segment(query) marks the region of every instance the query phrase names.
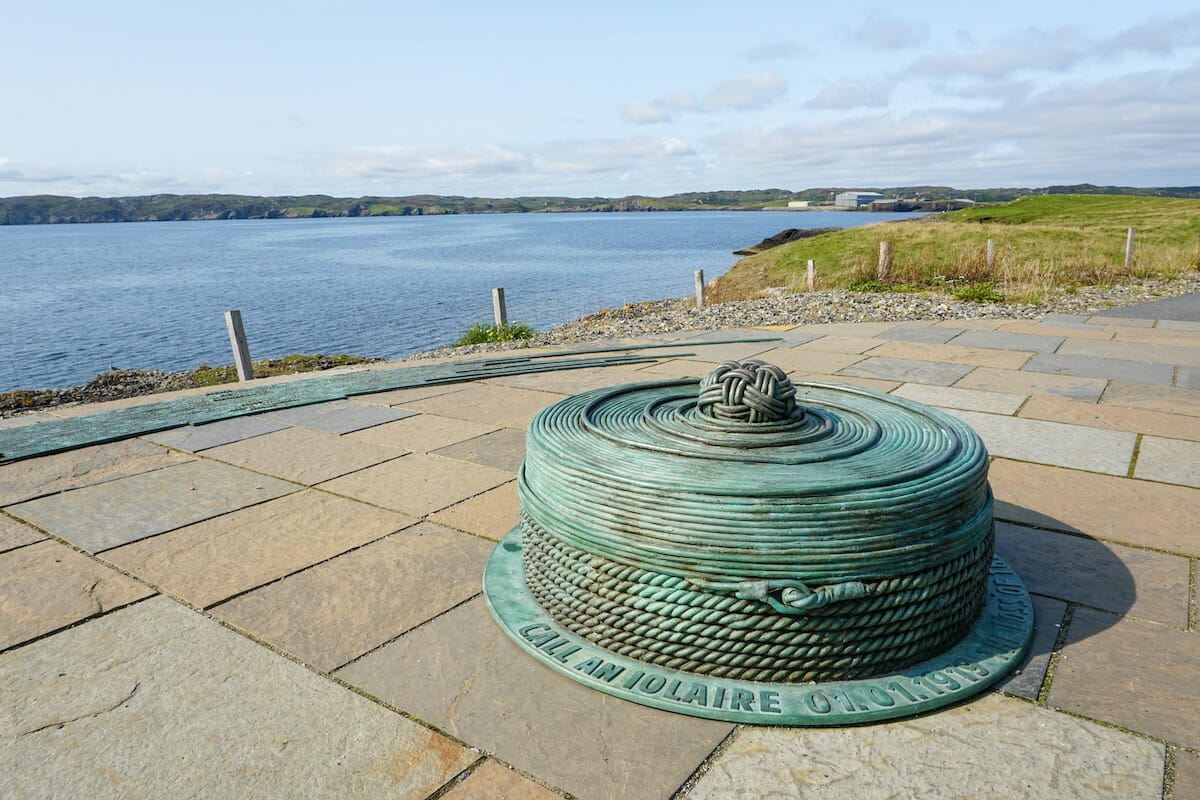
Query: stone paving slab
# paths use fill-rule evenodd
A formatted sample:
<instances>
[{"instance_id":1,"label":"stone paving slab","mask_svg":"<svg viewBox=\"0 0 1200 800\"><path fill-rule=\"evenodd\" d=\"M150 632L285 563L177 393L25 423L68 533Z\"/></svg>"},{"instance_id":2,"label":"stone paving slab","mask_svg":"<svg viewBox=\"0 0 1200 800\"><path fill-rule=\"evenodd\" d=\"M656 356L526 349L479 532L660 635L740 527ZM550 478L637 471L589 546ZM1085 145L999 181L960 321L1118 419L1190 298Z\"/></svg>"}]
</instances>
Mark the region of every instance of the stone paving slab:
<instances>
[{"instance_id":1,"label":"stone paving slab","mask_svg":"<svg viewBox=\"0 0 1200 800\"><path fill-rule=\"evenodd\" d=\"M1085 403L1044 396L1035 396L1030 398L1020 410L1018 416L1081 425L1200 441L1200 417L1122 407L1118 405Z\"/></svg>"},{"instance_id":2,"label":"stone paving slab","mask_svg":"<svg viewBox=\"0 0 1200 800\"><path fill-rule=\"evenodd\" d=\"M512 480L515 473L434 455L413 454L321 484L323 489L387 508L420 517L454 504Z\"/></svg>"},{"instance_id":3,"label":"stone paving slab","mask_svg":"<svg viewBox=\"0 0 1200 800\"><path fill-rule=\"evenodd\" d=\"M397 448L404 452L426 453L445 446L499 430L498 426L422 413L407 418L346 435L346 439Z\"/></svg>"},{"instance_id":4,"label":"stone paving slab","mask_svg":"<svg viewBox=\"0 0 1200 800\"><path fill-rule=\"evenodd\" d=\"M1065 341L1064 337L1029 334L1006 333L995 331L981 331L975 330L961 334L950 341L950 345L1023 351L1038 353L1054 353Z\"/></svg>"},{"instance_id":5,"label":"stone paving slab","mask_svg":"<svg viewBox=\"0 0 1200 800\"><path fill-rule=\"evenodd\" d=\"M1080 378L1023 371L1003 370L981 367L976 369L955 384L959 388L963 388L1030 395L1053 395L1088 402L1096 402L1106 390L1107 382L1101 379Z\"/></svg>"},{"instance_id":6,"label":"stone paving slab","mask_svg":"<svg viewBox=\"0 0 1200 800\"><path fill-rule=\"evenodd\" d=\"M347 399L273 411L260 415L266 421L305 427L340 435L411 416L413 412L400 409L352 402Z\"/></svg>"},{"instance_id":7,"label":"stone paving slab","mask_svg":"<svg viewBox=\"0 0 1200 800\"><path fill-rule=\"evenodd\" d=\"M1077 532L1112 541L1158 549L1191 557L1200 557L1200 539L1195 534L1195 521L1200 518L1200 491L1190 488L1101 475L995 458L991 464L989 479L997 500L996 516L1001 519L1040 527Z\"/></svg>"},{"instance_id":8,"label":"stone paving slab","mask_svg":"<svg viewBox=\"0 0 1200 800\"><path fill-rule=\"evenodd\" d=\"M1176 750L1176 767L1174 787L1174 793L1166 796L1172 800L1187 800L1191 798L1200 798L1200 753Z\"/></svg>"},{"instance_id":9,"label":"stone paving slab","mask_svg":"<svg viewBox=\"0 0 1200 800\"><path fill-rule=\"evenodd\" d=\"M772 349L758 357L759 359L778 366L787 373L808 372L831 373L863 360L863 355L787 347Z\"/></svg>"},{"instance_id":10,"label":"stone paving slab","mask_svg":"<svg viewBox=\"0 0 1200 800\"><path fill-rule=\"evenodd\" d=\"M1067 340L1059 350L1059 354L1070 354L1148 362L1156 362L1183 365L1200 366L1200 349L1192 347L1117 341L1099 341Z\"/></svg>"},{"instance_id":11,"label":"stone paving slab","mask_svg":"<svg viewBox=\"0 0 1200 800\"><path fill-rule=\"evenodd\" d=\"M996 683L992 689L1033 701L1037 700L1048 669L1050 658L1057 640L1067 606L1064 602L1036 595L1031 595L1034 611L1034 635L1028 652L1015 672Z\"/></svg>"},{"instance_id":12,"label":"stone paving slab","mask_svg":"<svg viewBox=\"0 0 1200 800\"><path fill-rule=\"evenodd\" d=\"M493 543L430 523L421 524L214 607L213 615L327 672L481 592L480 576Z\"/></svg>"},{"instance_id":13,"label":"stone paving slab","mask_svg":"<svg viewBox=\"0 0 1200 800\"><path fill-rule=\"evenodd\" d=\"M553 392L568 395L576 394L593 389L643 381L645 377L638 371L628 367L614 366L576 369L551 372L509 376L488 379L487 382L511 387ZM707 347L695 351L702 354ZM654 350L647 353L658 355Z\"/></svg>"},{"instance_id":14,"label":"stone paving slab","mask_svg":"<svg viewBox=\"0 0 1200 800\"><path fill-rule=\"evenodd\" d=\"M292 427L280 431L207 450L205 456L241 467L307 485L312 485L402 456L404 452L398 449L345 438L333 433L298 427Z\"/></svg>"},{"instance_id":15,"label":"stone paving slab","mask_svg":"<svg viewBox=\"0 0 1200 800\"><path fill-rule=\"evenodd\" d=\"M1200 367L1188 366L1183 366L1178 368L1176 375L1176 386L1184 388L1200 389Z\"/></svg>"},{"instance_id":16,"label":"stone paving slab","mask_svg":"<svg viewBox=\"0 0 1200 800\"><path fill-rule=\"evenodd\" d=\"M1155 324L1155 319L1100 315L1094 315L1088 318L1087 322L1091 324L1098 324L1115 327L1153 328Z\"/></svg>"},{"instance_id":17,"label":"stone paving slab","mask_svg":"<svg viewBox=\"0 0 1200 800\"><path fill-rule=\"evenodd\" d=\"M892 394L933 406L1001 414L1014 414L1027 399L1026 395L927 385L916 383L906 383L895 390Z\"/></svg>"},{"instance_id":18,"label":"stone paving slab","mask_svg":"<svg viewBox=\"0 0 1200 800\"><path fill-rule=\"evenodd\" d=\"M1200 321L1184 320L1168 320L1164 319L1158 321L1154 328L1158 330L1196 331L1200 331Z\"/></svg>"},{"instance_id":19,"label":"stone paving slab","mask_svg":"<svg viewBox=\"0 0 1200 800\"><path fill-rule=\"evenodd\" d=\"M103 559L198 607L206 607L412 525L417 519L344 498L309 489L105 552Z\"/></svg>"},{"instance_id":20,"label":"stone paving slab","mask_svg":"<svg viewBox=\"0 0 1200 800\"><path fill-rule=\"evenodd\" d=\"M488 759L471 773L463 782L442 796L438 800L560 800L561 795L543 787L507 768L494 760Z\"/></svg>"},{"instance_id":21,"label":"stone paving slab","mask_svg":"<svg viewBox=\"0 0 1200 800\"><path fill-rule=\"evenodd\" d=\"M1116 475L1126 475L1132 459L1136 436L1132 433L1074 426L1052 422L954 409L945 410L968 423L981 437L991 455L1020 460Z\"/></svg>"},{"instance_id":22,"label":"stone paving slab","mask_svg":"<svg viewBox=\"0 0 1200 800\"><path fill-rule=\"evenodd\" d=\"M425 399L404 404L406 409L511 428L526 428L534 415L544 407L563 398L560 394L489 384L474 384L468 390Z\"/></svg>"},{"instance_id":23,"label":"stone paving slab","mask_svg":"<svg viewBox=\"0 0 1200 800\"><path fill-rule=\"evenodd\" d=\"M1185 558L1103 542L1081 536L1044 531L1002 522L997 524L997 551L1019 575L1030 591L1120 614L1125 614L1183 628L1188 624L1190 561Z\"/></svg>"},{"instance_id":24,"label":"stone paving slab","mask_svg":"<svg viewBox=\"0 0 1200 800\"><path fill-rule=\"evenodd\" d=\"M876 334L876 338L900 341L933 343L941 344L964 332L964 329L944 328L929 326L912 327L908 326L900 326Z\"/></svg>"},{"instance_id":25,"label":"stone paving slab","mask_svg":"<svg viewBox=\"0 0 1200 800\"><path fill-rule=\"evenodd\" d=\"M1200 389L1160 386L1112 381L1099 402L1103 404L1109 404L1177 414L1200 416Z\"/></svg>"},{"instance_id":26,"label":"stone paving slab","mask_svg":"<svg viewBox=\"0 0 1200 800\"><path fill-rule=\"evenodd\" d=\"M1179 484L1200 488L1200 442L1188 441L1150 436L1144 436L1140 445L1136 467L1134 473L1135 478Z\"/></svg>"},{"instance_id":27,"label":"stone paving slab","mask_svg":"<svg viewBox=\"0 0 1200 800\"><path fill-rule=\"evenodd\" d=\"M819 338L797 346L798 350L811 350L849 354L861 354L887 343L878 339L861 336L826 335Z\"/></svg>"},{"instance_id":28,"label":"stone paving slab","mask_svg":"<svg viewBox=\"0 0 1200 800\"><path fill-rule=\"evenodd\" d=\"M1049 705L1142 732L1191 748L1200 748L1200 634L1082 608L1075 610L1048 699Z\"/></svg>"},{"instance_id":29,"label":"stone paving slab","mask_svg":"<svg viewBox=\"0 0 1200 800\"><path fill-rule=\"evenodd\" d=\"M1001 319L980 318L976 319L959 319L942 321L935 323L935 327L946 328L956 328L965 329L971 331L994 331L998 329L1009 322L1009 320Z\"/></svg>"},{"instance_id":30,"label":"stone paving slab","mask_svg":"<svg viewBox=\"0 0 1200 800\"><path fill-rule=\"evenodd\" d=\"M7 766L0 774L0 795L13 798L56 797L68 798L195 797L235 800L254 797L424 799L476 760L478 754L373 703L164 598L154 598L0 657L0 736Z\"/></svg>"},{"instance_id":31,"label":"stone paving slab","mask_svg":"<svg viewBox=\"0 0 1200 800\"><path fill-rule=\"evenodd\" d=\"M0 555L0 651L88 618L153 595L153 590L57 542L44 541Z\"/></svg>"},{"instance_id":32,"label":"stone paving slab","mask_svg":"<svg viewBox=\"0 0 1200 800\"><path fill-rule=\"evenodd\" d=\"M0 506L132 475L193 460L188 456L148 442L131 439L118 442L82 448L66 452L0 465Z\"/></svg>"},{"instance_id":33,"label":"stone paving slab","mask_svg":"<svg viewBox=\"0 0 1200 800\"><path fill-rule=\"evenodd\" d=\"M362 395L356 395L349 398L350 402L372 405L403 406L405 403L468 390L473 384L448 384L421 386Z\"/></svg>"},{"instance_id":34,"label":"stone paving slab","mask_svg":"<svg viewBox=\"0 0 1200 800\"><path fill-rule=\"evenodd\" d=\"M654 363L638 371L645 376L642 380L651 381L661 381L675 378L682 379L686 378L698 379L709 372L716 366L717 362L707 362L690 359L676 359Z\"/></svg>"},{"instance_id":35,"label":"stone paving slab","mask_svg":"<svg viewBox=\"0 0 1200 800\"><path fill-rule=\"evenodd\" d=\"M1022 351L982 348L925 342L889 342L870 351L870 356L882 356L961 365L980 366L1002 369L1020 369L1034 353Z\"/></svg>"},{"instance_id":36,"label":"stone paving slab","mask_svg":"<svg viewBox=\"0 0 1200 800\"><path fill-rule=\"evenodd\" d=\"M31 527L3 514L0 514L0 553L46 539L45 535Z\"/></svg>"},{"instance_id":37,"label":"stone paving slab","mask_svg":"<svg viewBox=\"0 0 1200 800\"><path fill-rule=\"evenodd\" d=\"M193 461L49 496L8 507L7 511L92 553L142 539L290 493L300 488L296 485L234 467L209 461Z\"/></svg>"},{"instance_id":38,"label":"stone paving slab","mask_svg":"<svg viewBox=\"0 0 1200 800\"><path fill-rule=\"evenodd\" d=\"M899 358L871 357L836 372L840 374L862 377L920 383L932 385L949 386L971 371L972 367L963 365L947 364Z\"/></svg>"},{"instance_id":39,"label":"stone paving slab","mask_svg":"<svg viewBox=\"0 0 1200 800\"><path fill-rule=\"evenodd\" d=\"M1000 327L997 331L1008 333L1018 333L1091 339L1111 340L1115 336L1114 332L1101 325L1097 325L1065 320L1054 321L1046 317L1042 321L1022 320L1008 323Z\"/></svg>"},{"instance_id":40,"label":"stone paving slab","mask_svg":"<svg viewBox=\"0 0 1200 800\"><path fill-rule=\"evenodd\" d=\"M1086 356L1051 354L1037 354L1023 367L1027 371L1069 376L1119 380L1133 383L1156 384L1169 386L1174 382L1175 367L1170 364L1141 362Z\"/></svg>"},{"instance_id":41,"label":"stone paving slab","mask_svg":"<svg viewBox=\"0 0 1200 800\"><path fill-rule=\"evenodd\" d=\"M590 690L536 663L501 632L480 597L407 634L337 673L339 677L367 692L497 756L508 763L584 800L667 798L733 728L732 724L677 715L630 703Z\"/></svg>"},{"instance_id":42,"label":"stone paving slab","mask_svg":"<svg viewBox=\"0 0 1200 800\"><path fill-rule=\"evenodd\" d=\"M519 523L519 507L516 482L512 481L430 515L429 520L444 525L498 541Z\"/></svg>"},{"instance_id":43,"label":"stone paving slab","mask_svg":"<svg viewBox=\"0 0 1200 800\"><path fill-rule=\"evenodd\" d=\"M1115 341L1144 343L1145 344L1162 344L1176 346L1183 346L1195 348L1200 347L1200 337L1195 336L1195 330L1172 330L1156 328L1148 330L1142 329L1115 328L1113 337Z\"/></svg>"},{"instance_id":44,"label":"stone paving slab","mask_svg":"<svg viewBox=\"0 0 1200 800\"><path fill-rule=\"evenodd\" d=\"M193 453L288 428L288 424L270 419L263 415L239 417L201 425L190 425L146 435L144 439Z\"/></svg>"},{"instance_id":45,"label":"stone paving slab","mask_svg":"<svg viewBox=\"0 0 1200 800\"><path fill-rule=\"evenodd\" d=\"M816 383L856 386L869 389L883 393L889 393L901 385L902 381L894 381L840 374L829 374L802 372L797 372L788 376L795 382L802 381Z\"/></svg>"},{"instance_id":46,"label":"stone paving slab","mask_svg":"<svg viewBox=\"0 0 1200 800\"><path fill-rule=\"evenodd\" d=\"M491 467L513 473L518 471L525 454L526 430L501 429L497 431L441 448L435 451L436 455Z\"/></svg>"},{"instance_id":47,"label":"stone paving slab","mask_svg":"<svg viewBox=\"0 0 1200 800\"><path fill-rule=\"evenodd\" d=\"M745 727L685 796L690 800L815 797L852 800L928 797L984 798L995 797L1155 800L1161 797L1164 753L1162 745L1100 725L1043 709L1022 700L987 694L974 701L929 715L880 725L845 728L780 729Z\"/></svg>"}]
</instances>

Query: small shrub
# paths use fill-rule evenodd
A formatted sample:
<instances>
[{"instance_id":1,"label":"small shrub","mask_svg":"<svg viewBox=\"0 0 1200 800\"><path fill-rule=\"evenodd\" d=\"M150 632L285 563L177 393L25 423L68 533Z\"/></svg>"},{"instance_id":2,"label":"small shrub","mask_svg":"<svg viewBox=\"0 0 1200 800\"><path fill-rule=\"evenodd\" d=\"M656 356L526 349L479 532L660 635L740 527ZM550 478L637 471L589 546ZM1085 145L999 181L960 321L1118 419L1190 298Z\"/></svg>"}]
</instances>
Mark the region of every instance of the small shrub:
<instances>
[{"instance_id":1,"label":"small shrub","mask_svg":"<svg viewBox=\"0 0 1200 800\"><path fill-rule=\"evenodd\" d=\"M500 326L493 323L481 323L473 324L466 332L453 346L461 346L531 339L534 335L534 330L528 325L521 323L510 323Z\"/></svg>"},{"instance_id":2,"label":"small shrub","mask_svg":"<svg viewBox=\"0 0 1200 800\"><path fill-rule=\"evenodd\" d=\"M952 293L955 298L961 301L980 303L996 303L1003 302L1004 297L996 288L994 284L988 283L976 283L953 287Z\"/></svg>"},{"instance_id":3,"label":"small shrub","mask_svg":"<svg viewBox=\"0 0 1200 800\"><path fill-rule=\"evenodd\" d=\"M891 288L888 283L875 279L861 279L855 281L848 286L848 291L859 292L888 292Z\"/></svg>"}]
</instances>

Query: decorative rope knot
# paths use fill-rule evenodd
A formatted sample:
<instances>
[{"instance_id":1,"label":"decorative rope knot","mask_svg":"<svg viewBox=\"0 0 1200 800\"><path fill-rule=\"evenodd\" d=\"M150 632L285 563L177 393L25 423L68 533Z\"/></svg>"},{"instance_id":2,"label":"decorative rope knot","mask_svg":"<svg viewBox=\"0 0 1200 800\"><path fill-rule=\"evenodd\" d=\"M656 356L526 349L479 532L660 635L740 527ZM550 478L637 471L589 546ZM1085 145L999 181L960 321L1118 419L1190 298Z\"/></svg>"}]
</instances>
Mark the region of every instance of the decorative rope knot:
<instances>
[{"instance_id":1,"label":"decorative rope knot","mask_svg":"<svg viewBox=\"0 0 1200 800\"><path fill-rule=\"evenodd\" d=\"M796 410L795 396L796 390L791 381L779 367L758 361L725 361L701 379L697 407L698 412L714 420L757 423L764 422L780 422L793 416Z\"/></svg>"}]
</instances>

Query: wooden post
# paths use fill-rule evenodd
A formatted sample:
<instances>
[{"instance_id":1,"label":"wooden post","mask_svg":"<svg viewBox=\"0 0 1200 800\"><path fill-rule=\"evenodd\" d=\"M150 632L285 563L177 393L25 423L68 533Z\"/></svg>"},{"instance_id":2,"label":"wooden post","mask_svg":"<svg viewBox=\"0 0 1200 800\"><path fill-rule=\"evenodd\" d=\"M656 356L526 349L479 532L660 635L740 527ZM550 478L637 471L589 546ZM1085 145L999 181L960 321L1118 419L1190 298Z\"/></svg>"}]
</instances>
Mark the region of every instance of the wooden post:
<instances>
[{"instance_id":1,"label":"wooden post","mask_svg":"<svg viewBox=\"0 0 1200 800\"><path fill-rule=\"evenodd\" d=\"M995 244L993 239L988 239L986 247L986 266L989 271L993 268L995 257Z\"/></svg>"},{"instance_id":2,"label":"wooden post","mask_svg":"<svg viewBox=\"0 0 1200 800\"><path fill-rule=\"evenodd\" d=\"M696 308L702 308L705 303L705 295L704 274L702 269L694 271Z\"/></svg>"},{"instance_id":3,"label":"wooden post","mask_svg":"<svg viewBox=\"0 0 1200 800\"><path fill-rule=\"evenodd\" d=\"M1134 256L1134 246L1136 231L1136 227L1128 227L1125 253L1124 268L1128 270L1132 269Z\"/></svg>"},{"instance_id":4,"label":"wooden post","mask_svg":"<svg viewBox=\"0 0 1200 800\"><path fill-rule=\"evenodd\" d=\"M505 298L505 290L502 288L493 288L492 293L494 316L496 327L503 327L507 325L507 314Z\"/></svg>"},{"instance_id":5,"label":"wooden post","mask_svg":"<svg viewBox=\"0 0 1200 800\"><path fill-rule=\"evenodd\" d=\"M815 260L809 259L807 262L806 279L808 292L815 291L816 270L815 269Z\"/></svg>"},{"instance_id":6,"label":"wooden post","mask_svg":"<svg viewBox=\"0 0 1200 800\"><path fill-rule=\"evenodd\" d=\"M879 280L886 281L888 278L892 264L893 256L893 244L889 241L883 241L880 243L879 254L878 271L877 275Z\"/></svg>"},{"instance_id":7,"label":"wooden post","mask_svg":"<svg viewBox=\"0 0 1200 800\"><path fill-rule=\"evenodd\" d=\"M251 358L241 316L240 310L225 311L225 320L233 353L235 366L239 381L249 381L254 379Z\"/></svg>"}]
</instances>

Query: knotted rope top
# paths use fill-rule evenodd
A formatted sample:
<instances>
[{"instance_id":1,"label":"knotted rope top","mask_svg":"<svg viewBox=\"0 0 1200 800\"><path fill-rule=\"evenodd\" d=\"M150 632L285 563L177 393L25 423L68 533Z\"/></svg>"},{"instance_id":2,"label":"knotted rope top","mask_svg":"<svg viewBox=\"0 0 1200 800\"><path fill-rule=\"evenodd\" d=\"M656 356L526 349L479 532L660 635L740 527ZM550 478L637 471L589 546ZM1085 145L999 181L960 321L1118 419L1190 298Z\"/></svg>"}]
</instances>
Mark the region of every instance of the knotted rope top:
<instances>
[{"instance_id":1,"label":"knotted rope top","mask_svg":"<svg viewBox=\"0 0 1200 800\"><path fill-rule=\"evenodd\" d=\"M753 360L723 362L701 379L696 409L699 413L714 420L754 423L778 422L803 415L802 408L797 415L796 389L783 370L776 366Z\"/></svg>"}]
</instances>

